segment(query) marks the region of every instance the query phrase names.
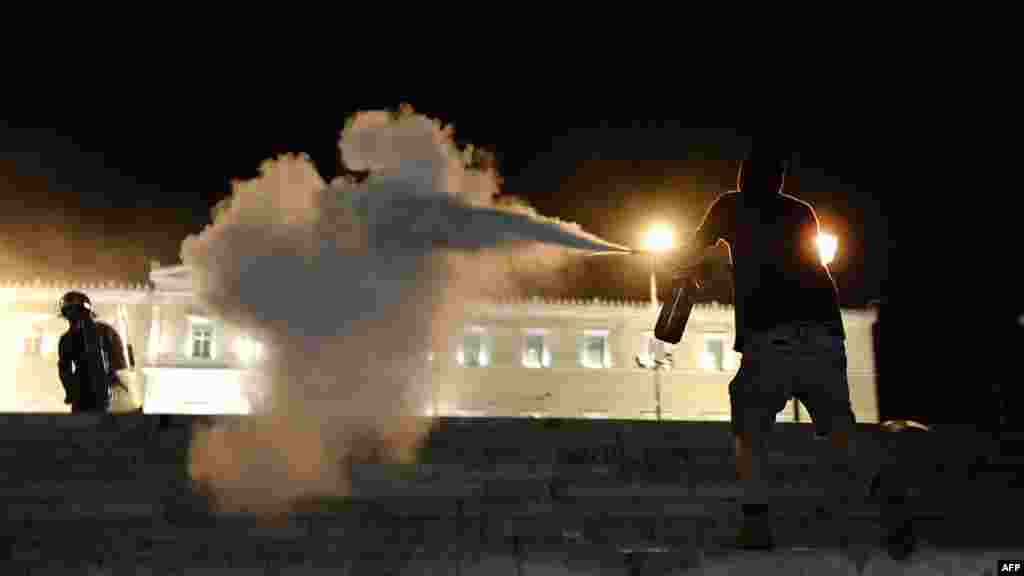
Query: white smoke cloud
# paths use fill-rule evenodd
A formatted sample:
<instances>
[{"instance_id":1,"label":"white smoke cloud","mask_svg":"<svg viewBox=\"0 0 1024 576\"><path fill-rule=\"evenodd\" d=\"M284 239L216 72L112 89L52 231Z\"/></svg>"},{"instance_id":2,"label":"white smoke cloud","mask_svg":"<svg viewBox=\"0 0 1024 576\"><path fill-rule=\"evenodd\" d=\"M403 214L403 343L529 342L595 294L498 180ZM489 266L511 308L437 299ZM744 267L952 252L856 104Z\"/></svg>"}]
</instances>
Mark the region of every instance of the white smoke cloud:
<instances>
[{"instance_id":1,"label":"white smoke cloud","mask_svg":"<svg viewBox=\"0 0 1024 576\"><path fill-rule=\"evenodd\" d=\"M446 355L446 336L465 319L464 303L480 296L510 295L526 278L552 278L573 248L601 249L609 245L568 224L541 218L522 202L507 199L495 205L500 182L492 169L476 168L473 149L458 150L449 129L404 107L400 113L368 112L355 115L343 131L340 143L343 160L350 169L371 172L364 182L339 179L326 184L306 156L291 155L264 163L256 180L236 183L230 200L218 207L213 224L182 242L181 259L192 268L197 296L212 312L262 340L269 353L265 366L273 397L270 413L197 433L191 453L191 474L212 484L225 507L254 509L279 506L307 494L344 494L348 486L342 461L359 456L367 437L384 446L390 458L411 457L429 422L419 417L430 396L427 350Z\"/></svg>"}]
</instances>

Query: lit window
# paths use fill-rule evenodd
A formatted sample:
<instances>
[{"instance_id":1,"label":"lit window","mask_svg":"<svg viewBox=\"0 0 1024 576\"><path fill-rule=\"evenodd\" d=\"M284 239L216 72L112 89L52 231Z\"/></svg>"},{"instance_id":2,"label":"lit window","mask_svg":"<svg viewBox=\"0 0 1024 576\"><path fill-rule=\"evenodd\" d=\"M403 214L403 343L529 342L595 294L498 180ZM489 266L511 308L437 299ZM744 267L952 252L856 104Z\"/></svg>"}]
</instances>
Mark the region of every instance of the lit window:
<instances>
[{"instance_id":1,"label":"lit window","mask_svg":"<svg viewBox=\"0 0 1024 576\"><path fill-rule=\"evenodd\" d=\"M194 325L191 332L192 354L192 358L208 359L212 359L213 330L211 325Z\"/></svg>"},{"instance_id":2,"label":"lit window","mask_svg":"<svg viewBox=\"0 0 1024 576\"><path fill-rule=\"evenodd\" d=\"M582 366L589 368L606 368L610 366L610 356L608 348L608 336L609 332L606 330L594 330L585 332L581 340L580 361Z\"/></svg>"},{"instance_id":3,"label":"lit window","mask_svg":"<svg viewBox=\"0 0 1024 576\"><path fill-rule=\"evenodd\" d=\"M468 367L482 367L488 365L490 356L489 352L487 339L485 331L482 327L473 326L468 328L463 337L463 341L459 348L457 355L457 359L460 365Z\"/></svg>"},{"instance_id":4,"label":"lit window","mask_svg":"<svg viewBox=\"0 0 1024 576\"><path fill-rule=\"evenodd\" d=\"M27 356L42 356L43 352L43 335L40 333L33 333L23 338L23 342L21 348L21 353Z\"/></svg>"},{"instance_id":5,"label":"lit window","mask_svg":"<svg viewBox=\"0 0 1024 576\"><path fill-rule=\"evenodd\" d=\"M713 334L704 336L704 348L701 354L700 365L703 370L715 372L725 371L725 339L724 335Z\"/></svg>"},{"instance_id":6,"label":"lit window","mask_svg":"<svg viewBox=\"0 0 1024 576\"><path fill-rule=\"evenodd\" d=\"M551 353L545 342L545 331L541 330L531 330L526 334L525 347L523 353L523 365L530 368L550 367L551 363Z\"/></svg>"}]
</instances>

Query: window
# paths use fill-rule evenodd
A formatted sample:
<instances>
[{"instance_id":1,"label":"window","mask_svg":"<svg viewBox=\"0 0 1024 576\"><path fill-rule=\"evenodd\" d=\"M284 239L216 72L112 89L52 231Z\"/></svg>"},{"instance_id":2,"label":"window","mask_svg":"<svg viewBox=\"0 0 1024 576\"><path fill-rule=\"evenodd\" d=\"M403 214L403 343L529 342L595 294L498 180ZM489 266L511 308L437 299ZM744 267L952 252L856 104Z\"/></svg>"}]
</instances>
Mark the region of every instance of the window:
<instances>
[{"instance_id":1,"label":"window","mask_svg":"<svg viewBox=\"0 0 1024 576\"><path fill-rule=\"evenodd\" d=\"M551 353L549 349L546 345L545 338L546 331L542 330L529 330L526 335L522 361L524 366L533 368L550 367L551 363Z\"/></svg>"},{"instance_id":2,"label":"window","mask_svg":"<svg viewBox=\"0 0 1024 576\"><path fill-rule=\"evenodd\" d=\"M42 356L43 350L43 335L40 333L33 333L23 337L22 347L21 349L23 354L27 356Z\"/></svg>"},{"instance_id":3,"label":"window","mask_svg":"<svg viewBox=\"0 0 1024 576\"><path fill-rule=\"evenodd\" d=\"M606 330L587 330L584 334L581 340L580 361L582 366L589 368L606 368L610 366L610 356L608 348L608 336L609 332Z\"/></svg>"},{"instance_id":4,"label":"window","mask_svg":"<svg viewBox=\"0 0 1024 576\"><path fill-rule=\"evenodd\" d=\"M488 342L484 328L477 326L472 326L468 328L463 337L463 341L458 350L457 359L460 365L468 367L480 367L488 365L490 356Z\"/></svg>"},{"instance_id":5,"label":"window","mask_svg":"<svg viewBox=\"0 0 1024 576\"><path fill-rule=\"evenodd\" d=\"M196 325L192 327L192 358L212 359L212 348L213 334L212 327L208 325Z\"/></svg>"},{"instance_id":6,"label":"window","mask_svg":"<svg viewBox=\"0 0 1024 576\"><path fill-rule=\"evenodd\" d=\"M186 347L185 354L191 358L208 360L214 359L217 355L215 336L216 333L214 324L211 319L204 316L190 315L187 316L189 324L189 329L186 335Z\"/></svg>"},{"instance_id":7,"label":"window","mask_svg":"<svg viewBox=\"0 0 1024 576\"><path fill-rule=\"evenodd\" d=\"M720 372L726 370L726 360L725 355L726 351L725 342L726 338L724 334L708 334L704 336L704 347L701 355L700 362L701 368L707 371Z\"/></svg>"}]
</instances>

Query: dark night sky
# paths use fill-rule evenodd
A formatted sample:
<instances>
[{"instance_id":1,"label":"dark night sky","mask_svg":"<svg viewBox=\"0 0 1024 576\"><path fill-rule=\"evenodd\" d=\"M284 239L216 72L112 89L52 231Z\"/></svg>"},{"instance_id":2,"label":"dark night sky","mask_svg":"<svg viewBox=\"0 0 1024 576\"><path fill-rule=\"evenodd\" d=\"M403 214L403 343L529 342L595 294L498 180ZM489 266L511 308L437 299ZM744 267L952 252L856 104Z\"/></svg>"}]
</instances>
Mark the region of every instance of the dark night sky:
<instances>
[{"instance_id":1,"label":"dark night sky","mask_svg":"<svg viewBox=\"0 0 1024 576\"><path fill-rule=\"evenodd\" d=\"M328 180L338 172L337 136L347 116L360 109L393 108L407 100L417 111L455 124L457 140L495 151L506 193L524 197L543 214L579 223L584 229L615 242L635 245L643 225L655 218L681 229L694 227L714 196L734 186L737 161L751 145L753 133L748 129L690 128L701 122L680 120L678 111L643 110L654 120L636 120L636 107L492 107L441 100L398 99L280 105L258 112L222 103L196 102L176 108L146 109L119 106L119 102L65 109L60 114L34 117L26 113L5 121L0 138L0 256L5 276L28 275L91 277L106 275L128 280L142 281L147 260L176 261L181 240L209 222L209 208L228 193L230 179L254 176L260 160L286 152L307 152ZM859 306L881 295L888 268L888 223L880 203L890 183L873 175L855 132L837 126L814 128L793 125L782 131L796 162L786 190L814 204L825 227L840 236L840 253L833 267L844 306ZM581 261L574 295L646 299L646 264L622 257ZM727 280L715 284L719 301L729 299Z\"/></svg>"}]
</instances>

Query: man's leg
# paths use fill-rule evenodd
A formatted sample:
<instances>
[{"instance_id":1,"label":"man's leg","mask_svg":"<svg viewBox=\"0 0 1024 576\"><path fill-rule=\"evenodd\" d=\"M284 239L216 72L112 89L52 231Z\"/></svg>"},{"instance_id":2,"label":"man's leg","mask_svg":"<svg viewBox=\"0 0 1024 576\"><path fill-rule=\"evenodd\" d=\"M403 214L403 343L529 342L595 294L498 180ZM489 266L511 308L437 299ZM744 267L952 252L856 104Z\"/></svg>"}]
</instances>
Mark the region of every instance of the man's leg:
<instances>
[{"instance_id":1,"label":"man's leg","mask_svg":"<svg viewBox=\"0 0 1024 576\"><path fill-rule=\"evenodd\" d=\"M851 501L857 493L854 470L854 454L856 443L853 437L855 422L851 404L844 342L840 338L829 335L827 327L817 327L811 330L801 348L801 369L797 379L796 392L805 404L819 433L828 437L829 445L829 456L822 464L828 468L825 473L827 501L826 512L836 523L834 527L839 531L840 543L845 545L848 538L849 524L848 520Z\"/></svg>"},{"instance_id":2,"label":"man's leg","mask_svg":"<svg viewBox=\"0 0 1024 576\"><path fill-rule=\"evenodd\" d=\"M748 432L743 432L734 434L734 438L737 478L740 482L748 482L754 480L754 451L752 434Z\"/></svg>"},{"instance_id":3,"label":"man's leg","mask_svg":"<svg viewBox=\"0 0 1024 576\"><path fill-rule=\"evenodd\" d=\"M833 483L832 491L833 495L832 500L838 507L838 511L841 515L845 515L851 499L854 495L853 446L850 427L842 426L837 422L837 427L829 435L829 441L832 454L831 462L832 468L831 475Z\"/></svg>"},{"instance_id":4,"label":"man's leg","mask_svg":"<svg viewBox=\"0 0 1024 576\"><path fill-rule=\"evenodd\" d=\"M783 408L786 402L786 387L780 378L785 378L785 373L764 355L747 353L742 359L740 369L729 386L737 479L742 493L741 504L743 516L743 524L736 538L736 545L745 548L764 549L773 547L773 541L761 475L761 462L764 444L777 412Z\"/></svg>"},{"instance_id":5,"label":"man's leg","mask_svg":"<svg viewBox=\"0 0 1024 576\"><path fill-rule=\"evenodd\" d=\"M744 516L761 517L767 509L762 495L760 466L763 455L764 435L756 430L748 430L734 434L735 463L738 481L744 495L742 501Z\"/></svg>"}]
</instances>

